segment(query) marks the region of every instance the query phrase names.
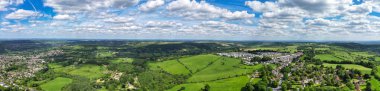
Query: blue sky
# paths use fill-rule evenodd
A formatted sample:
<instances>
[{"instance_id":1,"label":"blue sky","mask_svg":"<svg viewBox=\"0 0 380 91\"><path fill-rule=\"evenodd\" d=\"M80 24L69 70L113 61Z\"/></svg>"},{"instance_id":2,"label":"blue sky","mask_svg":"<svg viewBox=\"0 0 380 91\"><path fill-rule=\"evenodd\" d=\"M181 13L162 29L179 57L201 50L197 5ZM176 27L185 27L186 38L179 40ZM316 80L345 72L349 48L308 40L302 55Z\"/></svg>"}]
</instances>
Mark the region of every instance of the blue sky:
<instances>
[{"instance_id":1,"label":"blue sky","mask_svg":"<svg viewBox=\"0 0 380 91\"><path fill-rule=\"evenodd\" d=\"M201 39L205 40L209 39L214 40L380 40L380 0L194 0L94 0L0 0L0 39L28 38L53 38L76 39Z\"/></svg>"}]
</instances>

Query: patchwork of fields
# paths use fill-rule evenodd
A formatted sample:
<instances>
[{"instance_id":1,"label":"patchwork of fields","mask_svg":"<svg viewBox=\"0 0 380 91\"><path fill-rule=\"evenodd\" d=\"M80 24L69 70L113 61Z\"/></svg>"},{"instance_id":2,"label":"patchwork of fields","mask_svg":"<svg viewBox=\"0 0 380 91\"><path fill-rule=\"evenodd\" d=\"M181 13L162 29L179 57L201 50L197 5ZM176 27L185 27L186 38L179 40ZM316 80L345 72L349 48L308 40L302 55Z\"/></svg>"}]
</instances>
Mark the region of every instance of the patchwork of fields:
<instances>
[{"instance_id":1,"label":"patchwork of fields","mask_svg":"<svg viewBox=\"0 0 380 91\"><path fill-rule=\"evenodd\" d=\"M182 87L186 87L185 91L189 91L200 90L205 84L209 84L213 90L218 91L224 90L222 91L234 91L239 90L251 79L246 74L251 73L255 70L258 70L264 66L261 64L252 66L240 65L240 59L225 57L218 56L210 54L205 55L200 55L183 58L176 60L170 60L161 62L151 63L149 65L152 70L163 70L169 73L174 74L191 74L191 77L186 80L186 83L176 86L168 91L176 91Z\"/></svg>"},{"instance_id":2,"label":"patchwork of fields","mask_svg":"<svg viewBox=\"0 0 380 91\"><path fill-rule=\"evenodd\" d=\"M353 52L340 48L336 48L332 47L334 48L317 48L313 50L317 51L321 51L319 50L325 51L325 53L319 53L314 56L315 59L319 59L323 61L355 61L368 61L370 57L375 57L375 60L379 60L380 59L373 54L368 52L359 52L351 51Z\"/></svg>"}]
</instances>

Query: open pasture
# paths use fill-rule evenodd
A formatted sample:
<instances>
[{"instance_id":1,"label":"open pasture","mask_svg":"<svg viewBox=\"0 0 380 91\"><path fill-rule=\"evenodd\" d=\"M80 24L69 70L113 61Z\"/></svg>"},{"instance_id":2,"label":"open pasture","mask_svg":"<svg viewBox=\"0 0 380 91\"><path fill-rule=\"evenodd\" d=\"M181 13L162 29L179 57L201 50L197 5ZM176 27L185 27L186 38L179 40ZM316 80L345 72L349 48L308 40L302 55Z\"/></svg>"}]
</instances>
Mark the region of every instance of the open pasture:
<instances>
[{"instance_id":1,"label":"open pasture","mask_svg":"<svg viewBox=\"0 0 380 91\"><path fill-rule=\"evenodd\" d=\"M220 80L208 82L192 83L190 83L178 85L166 91L176 91L180 89L182 87L186 88L185 89L181 91L198 91L202 88L207 84L209 84L211 88L210 90L213 91L240 91L241 88L245 86L246 83L250 81L250 80L251 79L246 76L241 76L237 77L231 78Z\"/></svg>"},{"instance_id":2,"label":"open pasture","mask_svg":"<svg viewBox=\"0 0 380 91\"><path fill-rule=\"evenodd\" d=\"M319 59L323 61L329 60L330 61L342 61L342 59L338 58L331 54L319 54L317 55L313 58Z\"/></svg>"},{"instance_id":3,"label":"open pasture","mask_svg":"<svg viewBox=\"0 0 380 91\"><path fill-rule=\"evenodd\" d=\"M179 61L173 60L167 60L169 61L157 62L153 63L149 63L149 66L151 70L161 70L161 69L172 74L190 74L190 72L187 68L186 70L186 67L178 62Z\"/></svg>"},{"instance_id":4,"label":"open pasture","mask_svg":"<svg viewBox=\"0 0 380 91\"><path fill-rule=\"evenodd\" d=\"M94 79L99 78L105 75L106 68L102 66L92 65L83 65L79 67L78 67L74 70L70 71L69 74L73 75L77 75L85 77L90 79Z\"/></svg>"},{"instance_id":5,"label":"open pasture","mask_svg":"<svg viewBox=\"0 0 380 91\"><path fill-rule=\"evenodd\" d=\"M344 68L349 69L357 69L361 71L366 74L370 74L372 70L372 69L359 65L353 64L334 64L324 63L322 64L326 67L333 67L334 68L338 65L342 65Z\"/></svg>"},{"instance_id":6,"label":"open pasture","mask_svg":"<svg viewBox=\"0 0 380 91\"><path fill-rule=\"evenodd\" d=\"M48 82L44 84L43 84L40 86L42 90L47 91L61 91L62 88L66 85L70 84L72 81L73 80L69 78L57 77L59 78L55 78L55 79Z\"/></svg>"},{"instance_id":7,"label":"open pasture","mask_svg":"<svg viewBox=\"0 0 380 91\"><path fill-rule=\"evenodd\" d=\"M263 66L262 64L256 65L253 66L259 66L257 67L253 67L246 69L240 68L240 61L239 59L224 57L222 59L215 62L213 64L201 71L192 75L193 76L188 79L187 78L187 82L196 82L207 81L216 80L224 78L234 77L236 76L245 74L253 72L255 70L257 70Z\"/></svg>"},{"instance_id":8,"label":"open pasture","mask_svg":"<svg viewBox=\"0 0 380 91\"><path fill-rule=\"evenodd\" d=\"M218 58L222 58L219 56L214 55L210 54L206 54L208 55L200 55L189 57L179 59L181 63L182 63L187 67L193 72L196 72L206 67L210 64L215 61L217 61Z\"/></svg>"}]
</instances>

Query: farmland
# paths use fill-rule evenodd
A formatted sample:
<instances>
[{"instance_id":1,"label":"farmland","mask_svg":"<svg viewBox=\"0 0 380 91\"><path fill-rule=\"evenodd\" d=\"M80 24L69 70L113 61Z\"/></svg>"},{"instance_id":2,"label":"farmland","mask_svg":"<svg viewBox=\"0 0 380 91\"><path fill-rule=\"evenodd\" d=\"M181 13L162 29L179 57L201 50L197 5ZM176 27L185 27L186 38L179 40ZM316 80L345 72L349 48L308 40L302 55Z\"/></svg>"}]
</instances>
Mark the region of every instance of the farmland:
<instances>
[{"instance_id":1,"label":"farmland","mask_svg":"<svg viewBox=\"0 0 380 91\"><path fill-rule=\"evenodd\" d=\"M375 61L380 61L380 57L375 57Z\"/></svg>"},{"instance_id":2,"label":"farmland","mask_svg":"<svg viewBox=\"0 0 380 91\"><path fill-rule=\"evenodd\" d=\"M156 63L149 64L150 68L153 70L161 70L161 69L166 71L172 74L190 74L190 72L187 68L186 70L186 67L178 62L179 61L173 60L167 60L169 61L165 61Z\"/></svg>"},{"instance_id":3,"label":"farmland","mask_svg":"<svg viewBox=\"0 0 380 91\"><path fill-rule=\"evenodd\" d=\"M336 57L330 54L318 54L320 55L316 55L314 58L322 60L328 60L337 61L341 61L342 59Z\"/></svg>"},{"instance_id":4,"label":"farmland","mask_svg":"<svg viewBox=\"0 0 380 91\"><path fill-rule=\"evenodd\" d=\"M333 67L334 68L338 65L343 65L341 66L347 69L356 69L361 71L366 74L370 74L372 69L366 67L360 66L362 65L350 64L334 64L324 63L323 65L326 67Z\"/></svg>"},{"instance_id":5,"label":"farmland","mask_svg":"<svg viewBox=\"0 0 380 91\"><path fill-rule=\"evenodd\" d=\"M193 83L182 84L174 87L166 91L177 91L182 87L186 88L182 91L193 91L200 90L205 84L209 84L212 89L210 90L213 91L236 91L241 89L245 84L246 83L250 81L250 79L246 76L241 76L237 77L231 78L220 80L207 82Z\"/></svg>"},{"instance_id":6,"label":"farmland","mask_svg":"<svg viewBox=\"0 0 380 91\"><path fill-rule=\"evenodd\" d=\"M194 75L187 80L189 82L195 82L206 81L215 80L223 78L233 77L239 75L245 75L245 74L253 72L255 70L257 70L263 66L261 65L254 65L257 66L256 68L248 69L237 68L236 66L238 66L240 62L241 61L233 58L224 58L222 59L217 61L208 67L201 71L197 73L193 74Z\"/></svg>"},{"instance_id":7,"label":"farmland","mask_svg":"<svg viewBox=\"0 0 380 91\"><path fill-rule=\"evenodd\" d=\"M117 58L110 61L112 63L132 63L134 60L131 58Z\"/></svg>"},{"instance_id":8,"label":"farmland","mask_svg":"<svg viewBox=\"0 0 380 91\"><path fill-rule=\"evenodd\" d=\"M62 72L67 73L72 75L76 75L89 78L90 79L94 79L104 76L106 69L103 67L102 66L90 65L75 66L69 66L63 67L62 65L54 64L49 64L49 65L54 71L58 72Z\"/></svg>"},{"instance_id":9,"label":"farmland","mask_svg":"<svg viewBox=\"0 0 380 91\"><path fill-rule=\"evenodd\" d=\"M55 78L55 79L48 82L44 84L43 84L40 86L43 90L48 91L61 91L62 88L66 85L71 83L72 81L73 80L69 78L57 77L59 78Z\"/></svg>"},{"instance_id":10,"label":"farmland","mask_svg":"<svg viewBox=\"0 0 380 91\"><path fill-rule=\"evenodd\" d=\"M370 80L370 82L372 85L372 89L374 89L374 91L376 91L380 90L380 81L372 77Z\"/></svg>"},{"instance_id":11,"label":"farmland","mask_svg":"<svg viewBox=\"0 0 380 91\"><path fill-rule=\"evenodd\" d=\"M70 71L69 74L73 75L77 75L89 78L90 79L94 79L99 78L103 76L104 76L104 71L106 70L105 68L101 66L89 65L85 65L78 67L74 70Z\"/></svg>"},{"instance_id":12,"label":"farmland","mask_svg":"<svg viewBox=\"0 0 380 91\"><path fill-rule=\"evenodd\" d=\"M173 74L192 74L186 81L188 83L179 85L171 89L172 90L181 89L179 88L184 87L189 91L198 89L202 88L206 84L208 84L216 90L220 89L224 89L228 91L233 91L242 87L247 83L249 79L246 75L253 72L255 70L259 70L263 65L246 66L242 66L239 59L234 58L224 57L208 54L204 55L199 55L188 57L177 59L180 61L172 60L154 63L150 63L150 68L158 70L161 68L166 71ZM189 73L189 70L185 66L189 67L190 70L198 70L193 73ZM225 88L226 84L230 88ZM196 67L196 63L198 63ZM158 66L159 68L155 67Z\"/></svg>"},{"instance_id":13,"label":"farmland","mask_svg":"<svg viewBox=\"0 0 380 91\"><path fill-rule=\"evenodd\" d=\"M210 54L206 54L208 55L200 55L184 58L179 59L180 62L184 64L184 66L188 67L189 69L189 71L193 72L197 72L202 69L206 67L210 64L211 64L216 61L221 57L214 55Z\"/></svg>"}]
</instances>

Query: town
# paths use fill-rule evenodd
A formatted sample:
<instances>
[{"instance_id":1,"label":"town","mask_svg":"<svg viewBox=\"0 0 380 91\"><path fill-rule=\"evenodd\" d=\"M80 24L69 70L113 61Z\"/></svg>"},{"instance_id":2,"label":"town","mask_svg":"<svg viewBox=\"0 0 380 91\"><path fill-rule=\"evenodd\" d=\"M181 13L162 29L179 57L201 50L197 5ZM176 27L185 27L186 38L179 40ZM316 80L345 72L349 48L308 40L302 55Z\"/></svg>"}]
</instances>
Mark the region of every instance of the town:
<instances>
[{"instance_id":1,"label":"town","mask_svg":"<svg viewBox=\"0 0 380 91\"><path fill-rule=\"evenodd\" d=\"M46 66L44 66L44 62L45 64L47 60L43 59L46 57L58 55L62 54L64 52L61 50L52 50L50 51L44 52L33 55L25 56L15 55L17 56L9 55L0 55L0 80L0 86L5 87L9 87L9 85L17 86L19 86L13 82L17 80L18 79L29 78L34 76L35 73L40 71L41 70L46 69ZM1 82L1 81L5 81L3 82Z\"/></svg>"},{"instance_id":2,"label":"town","mask_svg":"<svg viewBox=\"0 0 380 91\"><path fill-rule=\"evenodd\" d=\"M298 52L293 54L289 53L273 52L256 52L255 54L246 52L231 52L227 53L217 53L218 55L223 56L238 58L242 59L243 63L247 65L252 65L262 63L267 64L276 63L280 64L285 63L289 63L295 59L303 55L303 53L302 52ZM271 59L263 61L261 60L257 60L254 58L266 58L264 57L268 57Z\"/></svg>"}]
</instances>

